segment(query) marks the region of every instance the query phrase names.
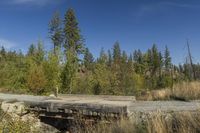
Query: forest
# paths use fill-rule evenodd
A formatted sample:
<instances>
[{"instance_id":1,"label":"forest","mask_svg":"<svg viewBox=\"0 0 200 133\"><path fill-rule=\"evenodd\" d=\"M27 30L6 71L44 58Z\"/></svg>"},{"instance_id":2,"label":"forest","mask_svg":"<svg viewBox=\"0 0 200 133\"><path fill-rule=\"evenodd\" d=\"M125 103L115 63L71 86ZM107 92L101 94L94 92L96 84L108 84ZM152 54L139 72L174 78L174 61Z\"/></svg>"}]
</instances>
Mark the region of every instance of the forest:
<instances>
[{"instance_id":1,"label":"forest","mask_svg":"<svg viewBox=\"0 0 200 133\"><path fill-rule=\"evenodd\" d=\"M48 36L52 43L52 49L48 50L44 49L44 45L41 39L37 44L30 44L27 54L20 51L7 50L3 47L0 48L0 85L1 91L20 93L26 93L38 95L46 95L54 93L75 94L115 95L139 95L143 92L149 90L155 90L165 88L172 88L174 84L186 81L192 81L200 79L200 64L194 64L192 61L192 57L189 48L189 43L188 46L188 56L184 64L177 65L172 63L172 59L170 55L170 51L166 45L165 52L162 52L158 49L156 44L152 44L152 47L143 52L140 49L136 50L133 49L131 54L121 50L120 46L121 44L117 41L113 44L113 48L107 51L102 48L97 58L94 57L85 43L84 38L81 34L81 32L77 18L73 9L68 9L63 19L62 20L58 12L55 13L49 23L49 27Z\"/></svg>"}]
</instances>

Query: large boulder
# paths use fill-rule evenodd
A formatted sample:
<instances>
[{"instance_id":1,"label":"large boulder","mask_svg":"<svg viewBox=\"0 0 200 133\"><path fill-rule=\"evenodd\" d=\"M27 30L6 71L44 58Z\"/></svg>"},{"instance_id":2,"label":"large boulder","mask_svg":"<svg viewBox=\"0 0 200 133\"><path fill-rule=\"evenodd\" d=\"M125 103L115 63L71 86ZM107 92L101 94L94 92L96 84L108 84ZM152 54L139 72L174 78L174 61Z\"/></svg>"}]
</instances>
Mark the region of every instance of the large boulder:
<instances>
[{"instance_id":1,"label":"large boulder","mask_svg":"<svg viewBox=\"0 0 200 133\"><path fill-rule=\"evenodd\" d=\"M29 112L26 109L26 107L23 102L19 102L13 101L7 102L5 101L1 103L1 110L11 117L11 120L15 122L21 122L19 121L26 123L26 124L30 124L30 133L32 132L45 133L55 133L60 132L57 129L51 126L41 122L39 118L36 115L36 114ZM5 122L3 123L9 123L8 119L5 118L4 120Z\"/></svg>"}]
</instances>

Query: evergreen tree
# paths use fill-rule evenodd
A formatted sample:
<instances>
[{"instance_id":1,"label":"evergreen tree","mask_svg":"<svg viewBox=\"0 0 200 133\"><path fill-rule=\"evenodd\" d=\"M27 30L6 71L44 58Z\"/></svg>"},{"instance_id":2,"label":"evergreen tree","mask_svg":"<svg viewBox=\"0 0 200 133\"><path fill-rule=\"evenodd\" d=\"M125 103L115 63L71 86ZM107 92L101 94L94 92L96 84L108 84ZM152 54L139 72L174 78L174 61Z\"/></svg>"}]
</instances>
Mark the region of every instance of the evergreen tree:
<instances>
[{"instance_id":1,"label":"evergreen tree","mask_svg":"<svg viewBox=\"0 0 200 133\"><path fill-rule=\"evenodd\" d=\"M94 71L94 79L93 79L95 82L95 84L93 88L93 92L95 95L104 94L112 94L114 93L113 91L115 90L110 89L110 79L109 79L111 74L110 73L109 69L108 69L106 64L102 62L97 62L99 63L96 63Z\"/></svg>"},{"instance_id":2,"label":"evergreen tree","mask_svg":"<svg viewBox=\"0 0 200 133\"><path fill-rule=\"evenodd\" d=\"M64 31L64 38L65 42L64 47L66 50L70 50L74 56L77 56L78 54L82 54L84 50L83 39L81 35L80 34L80 30L78 26L78 22L75 16L74 10L70 8L67 12L65 16L65 21L64 19L65 24Z\"/></svg>"},{"instance_id":3,"label":"evergreen tree","mask_svg":"<svg viewBox=\"0 0 200 133\"><path fill-rule=\"evenodd\" d=\"M33 65L32 65L27 75L27 83L28 87L31 91L32 92L38 95L38 94L42 94L44 91L46 83L46 80L43 67L40 65L41 66Z\"/></svg>"},{"instance_id":4,"label":"evergreen tree","mask_svg":"<svg viewBox=\"0 0 200 133\"><path fill-rule=\"evenodd\" d=\"M78 22L75 16L73 9L69 9L66 13L64 23L65 21L64 34L64 42L65 40L64 46L66 54L66 61L67 59L62 75L62 87L64 92L68 92L71 93L73 88L73 81L74 81L79 64L78 65L79 58L78 60L78 55L83 53L84 49L83 40L81 35L80 34L80 30L78 26Z\"/></svg>"},{"instance_id":5,"label":"evergreen tree","mask_svg":"<svg viewBox=\"0 0 200 133\"><path fill-rule=\"evenodd\" d=\"M159 53L156 45L154 44L152 48L152 64L153 62L152 66L153 64L152 75L156 74L157 71L160 66L161 63L160 62Z\"/></svg>"},{"instance_id":6,"label":"evergreen tree","mask_svg":"<svg viewBox=\"0 0 200 133\"><path fill-rule=\"evenodd\" d=\"M134 56L134 61L137 63L142 64L142 57L143 59L142 55L143 56L141 51L139 50L135 50L133 54Z\"/></svg>"},{"instance_id":7,"label":"evergreen tree","mask_svg":"<svg viewBox=\"0 0 200 133\"><path fill-rule=\"evenodd\" d=\"M133 59L132 54L130 54L128 59L127 66L128 71L130 71L127 73L131 74L129 72L133 72L134 70L133 63Z\"/></svg>"},{"instance_id":8,"label":"evergreen tree","mask_svg":"<svg viewBox=\"0 0 200 133\"><path fill-rule=\"evenodd\" d=\"M133 63L133 58L132 54L130 54L128 59L128 63L129 62Z\"/></svg>"},{"instance_id":9,"label":"evergreen tree","mask_svg":"<svg viewBox=\"0 0 200 133\"><path fill-rule=\"evenodd\" d=\"M48 57L44 64L44 69L46 80L47 80L46 85L46 91L48 91L52 93L52 92L56 95L57 95L59 90L58 90L60 87L60 78L61 70L60 72L61 67L59 61L60 61L59 56L55 56L55 51L50 51L48 55ZM56 53L58 53L57 50Z\"/></svg>"},{"instance_id":10,"label":"evergreen tree","mask_svg":"<svg viewBox=\"0 0 200 133\"><path fill-rule=\"evenodd\" d=\"M155 87L161 87L159 88L165 87L164 81L163 78L164 78L162 74L163 68L162 70L163 66L163 57L161 52L159 52L159 62L158 73L157 86Z\"/></svg>"},{"instance_id":11,"label":"evergreen tree","mask_svg":"<svg viewBox=\"0 0 200 133\"><path fill-rule=\"evenodd\" d=\"M135 70L138 74L142 74L144 71L144 64L143 55L141 51L139 50L135 50L133 54L134 55L133 58L135 62L134 64L135 68Z\"/></svg>"},{"instance_id":12,"label":"evergreen tree","mask_svg":"<svg viewBox=\"0 0 200 133\"><path fill-rule=\"evenodd\" d=\"M44 47L42 41L39 40L37 46L36 52L34 58L34 59L36 63L36 64L41 65L43 62L45 58L45 54Z\"/></svg>"},{"instance_id":13,"label":"evergreen tree","mask_svg":"<svg viewBox=\"0 0 200 133\"><path fill-rule=\"evenodd\" d=\"M69 50L65 53L67 53L66 57L67 59L67 61L62 72L61 79L62 77L62 90L60 90L64 93L66 93L66 92L71 94L73 91L73 84L76 77L76 74L78 70L78 60L76 56L73 55L75 54L71 53L73 52Z\"/></svg>"},{"instance_id":14,"label":"evergreen tree","mask_svg":"<svg viewBox=\"0 0 200 133\"><path fill-rule=\"evenodd\" d=\"M34 56L36 51L36 48L34 44L31 44L28 50L28 51L27 55L30 56Z\"/></svg>"},{"instance_id":15,"label":"evergreen tree","mask_svg":"<svg viewBox=\"0 0 200 133\"><path fill-rule=\"evenodd\" d=\"M94 58L92 54L89 50L90 49L86 48L84 58L84 64L87 70L91 70L92 69L92 65L94 61Z\"/></svg>"},{"instance_id":16,"label":"evergreen tree","mask_svg":"<svg viewBox=\"0 0 200 133\"><path fill-rule=\"evenodd\" d=\"M6 51L3 45L1 48L0 54L5 57L6 53Z\"/></svg>"},{"instance_id":17,"label":"evergreen tree","mask_svg":"<svg viewBox=\"0 0 200 133\"><path fill-rule=\"evenodd\" d=\"M97 63L106 64L106 63L108 59L108 57L104 50L104 48L101 48L100 55L98 59L97 58Z\"/></svg>"},{"instance_id":18,"label":"evergreen tree","mask_svg":"<svg viewBox=\"0 0 200 133\"><path fill-rule=\"evenodd\" d=\"M152 63L153 59L152 57L152 53L151 49L148 49L146 55L146 61L147 63L149 68L152 68L153 62Z\"/></svg>"},{"instance_id":19,"label":"evergreen tree","mask_svg":"<svg viewBox=\"0 0 200 133\"><path fill-rule=\"evenodd\" d=\"M113 59L115 63L119 63L121 59L121 51L120 47L119 42L116 42L113 47Z\"/></svg>"},{"instance_id":20,"label":"evergreen tree","mask_svg":"<svg viewBox=\"0 0 200 133\"><path fill-rule=\"evenodd\" d=\"M173 72L171 59L169 50L167 46L165 48L164 57L164 61L163 65L164 63L165 76L162 78L165 79L165 87L169 87L168 86L172 87L173 85Z\"/></svg>"},{"instance_id":21,"label":"evergreen tree","mask_svg":"<svg viewBox=\"0 0 200 133\"><path fill-rule=\"evenodd\" d=\"M164 58L164 65L167 72L169 72L171 65L172 64L171 61L170 53L168 48L166 45L165 49Z\"/></svg>"},{"instance_id":22,"label":"evergreen tree","mask_svg":"<svg viewBox=\"0 0 200 133\"><path fill-rule=\"evenodd\" d=\"M113 58L112 60L112 54L110 50L108 50L108 66L111 67L112 63Z\"/></svg>"},{"instance_id":23,"label":"evergreen tree","mask_svg":"<svg viewBox=\"0 0 200 133\"><path fill-rule=\"evenodd\" d=\"M54 54L56 54L56 49L61 47L61 45L63 41L62 29L61 25L61 21L60 17L59 12L55 12L52 19L49 24L49 34L54 46Z\"/></svg>"},{"instance_id":24,"label":"evergreen tree","mask_svg":"<svg viewBox=\"0 0 200 133\"><path fill-rule=\"evenodd\" d=\"M121 56L122 60L122 63L125 64L127 63L128 57L126 52L124 50L122 53L122 58Z\"/></svg>"},{"instance_id":25,"label":"evergreen tree","mask_svg":"<svg viewBox=\"0 0 200 133\"><path fill-rule=\"evenodd\" d=\"M161 76L162 69L164 64L163 57L162 53L160 51L159 53L159 76Z\"/></svg>"},{"instance_id":26,"label":"evergreen tree","mask_svg":"<svg viewBox=\"0 0 200 133\"><path fill-rule=\"evenodd\" d=\"M112 75L110 80L112 85L111 84L112 91L113 89L113 94L120 95L122 91L121 84L122 86L122 81L121 83L122 77L122 71L121 66L122 68L122 62L121 51L120 46L118 42L116 42L113 47L113 63L111 67L111 71Z\"/></svg>"},{"instance_id":27,"label":"evergreen tree","mask_svg":"<svg viewBox=\"0 0 200 133\"><path fill-rule=\"evenodd\" d=\"M0 52L0 61L5 60L6 55L6 51L4 47L2 45Z\"/></svg>"}]
</instances>

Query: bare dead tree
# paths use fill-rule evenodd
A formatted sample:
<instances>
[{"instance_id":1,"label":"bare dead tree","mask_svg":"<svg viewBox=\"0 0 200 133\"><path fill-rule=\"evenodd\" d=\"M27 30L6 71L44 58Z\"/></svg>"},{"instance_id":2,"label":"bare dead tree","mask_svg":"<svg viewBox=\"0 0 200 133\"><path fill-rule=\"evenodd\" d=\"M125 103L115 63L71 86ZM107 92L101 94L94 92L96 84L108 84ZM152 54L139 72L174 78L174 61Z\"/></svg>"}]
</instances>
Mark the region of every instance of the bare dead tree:
<instances>
[{"instance_id":1,"label":"bare dead tree","mask_svg":"<svg viewBox=\"0 0 200 133\"><path fill-rule=\"evenodd\" d=\"M192 75L192 79L193 77L195 81L196 79L196 75L194 66L191 53L189 41L187 38L187 42L188 56L189 62L191 70Z\"/></svg>"}]
</instances>

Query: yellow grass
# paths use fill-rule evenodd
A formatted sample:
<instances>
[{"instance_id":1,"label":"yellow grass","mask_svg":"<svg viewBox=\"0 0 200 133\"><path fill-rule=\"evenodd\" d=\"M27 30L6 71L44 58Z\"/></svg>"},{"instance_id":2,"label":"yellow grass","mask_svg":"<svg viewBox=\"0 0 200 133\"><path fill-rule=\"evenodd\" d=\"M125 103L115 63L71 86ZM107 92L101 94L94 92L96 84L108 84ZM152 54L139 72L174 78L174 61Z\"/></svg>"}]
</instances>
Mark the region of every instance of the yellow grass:
<instances>
[{"instance_id":1,"label":"yellow grass","mask_svg":"<svg viewBox=\"0 0 200 133\"><path fill-rule=\"evenodd\" d=\"M110 124L97 124L97 126L89 126L84 129L79 130L78 132L95 133L199 133L200 131L200 112L193 113L189 112L184 112L174 113L176 112L170 113L165 113L158 111L157 112L153 112L142 114L134 114L129 120L127 119L123 119L117 122L114 122Z\"/></svg>"},{"instance_id":2,"label":"yellow grass","mask_svg":"<svg viewBox=\"0 0 200 133\"><path fill-rule=\"evenodd\" d=\"M200 99L200 82L185 82L177 84L173 87L172 93L171 95L175 97L178 97L183 98L187 100L195 100Z\"/></svg>"},{"instance_id":3,"label":"yellow grass","mask_svg":"<svg viewBox=\"0 0 200 133\"><path fill-rule=\"evenodd\" d=\"M174 85L173 88L167 88L159 90L148 91L142 94L141 96L137 97L137 100L169 100L182 100L186 101L191 100L200 100L200 82L196 81L197 82L185 82L179 83Z\"/></svg>"}]
</instances>

